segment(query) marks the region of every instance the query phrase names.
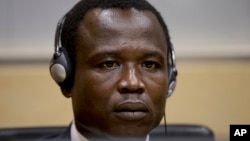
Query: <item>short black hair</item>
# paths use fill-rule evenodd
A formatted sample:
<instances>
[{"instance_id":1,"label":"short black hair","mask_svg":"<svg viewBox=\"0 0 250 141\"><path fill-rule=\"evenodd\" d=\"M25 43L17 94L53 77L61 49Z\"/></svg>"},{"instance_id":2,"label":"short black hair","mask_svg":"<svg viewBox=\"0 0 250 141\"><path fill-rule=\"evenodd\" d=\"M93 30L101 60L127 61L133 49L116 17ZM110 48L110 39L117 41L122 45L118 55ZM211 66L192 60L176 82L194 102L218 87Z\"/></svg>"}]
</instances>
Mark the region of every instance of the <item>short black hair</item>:
<instances>
[{"instance_id":1,"label":"short black hair","mask_svg":"<svg viewBox=\"0 0 250 141\"><path fill-rule=\"evenodd\" d=\"M123 9L134 8L140 11L141 10L146 10L150 11L155 15L163 29L168 47L172 46L171 45L168 29L161 15L160 14L150 3L145 0L80 0L65 16L65 20L63 24L63 27L61 35L61 39L62 45L66 50L68 54L71 63L72 69L73 72L75 69L75 50L76 44L75 46L76 38L80 22L83 20L86 13L88 11L91 9L96 8L106 9L113 8L119 8Z\"/></svg>"}]
</instances>

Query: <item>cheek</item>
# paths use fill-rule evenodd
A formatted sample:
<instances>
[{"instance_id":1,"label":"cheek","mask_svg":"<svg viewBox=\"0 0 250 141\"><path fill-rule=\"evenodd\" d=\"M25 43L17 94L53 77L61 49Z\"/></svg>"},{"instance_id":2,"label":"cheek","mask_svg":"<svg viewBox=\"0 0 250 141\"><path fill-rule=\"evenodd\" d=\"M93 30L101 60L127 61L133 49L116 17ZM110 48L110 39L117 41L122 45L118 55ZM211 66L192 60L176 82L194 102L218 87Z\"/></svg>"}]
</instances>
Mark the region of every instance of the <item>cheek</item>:
<instances>
[{"instance_id":1,"label":"cheek","mask_svg":"<svg viewBox=\"0 0 250 141\"><path fill-rule=\"evenodd\" d=\"M101 114L102 115L104 115L107 110L109 110L108 104L110 100L110 98L113 92L112 83L112 81L107 81L106 79L99 75L92 73L84 72L83 70L83 72L76 74L77 78L75 78L75 81L74 86L72 90L72 96L73 104L75 112L80 114L81 112L87 114L87 113L93 117L98 117L93 115L100 113L99 117L102 118ZM91 108L93 110L88 110Z\"/></svg>"},{"instance_id":2,"label":"cheek","mask_svg":"<svg viewBox=\"0 0 250 141\"><path fill-rule=\"evenodd\" d=\"M153 110L157 115L159 111L159 114L163 112L164 112L165 108L166 99L166 95L165 91L161 91L157 93L156 90L154 94L153 92L150 96L150 97L152 101L153 106Z\"/></svg>"},{"instance_id":3,"label":"cheek","mask_svg":"<svg viewBox=\"0 0 250 141\"><path fill-rule=\"evenodd\" d=\"M163 115L165 111L166 97L168 86L167 79L166 79L163 77L157 77L159 78L151 79L150 83L148 83L147 88L149 96L151 100L151 105L154 115L155 117L156 115L159 119Z\"/></svg>"},{"instance_id":4,"label":"cheek","mask_svg":"<svg viewBox=\"0 0 250 141\"><path fill-rule=\"evenodd\" d=\"M153 107L152 105L153 109L152 107L153 112L153 116L155 121L154 120L155 125L154 126L158 125L160 122L165 112L166 99L165 94L164 92L163 94L159 95L155 96L157 95L151 96Z\"/></svg>"}]
</instances>

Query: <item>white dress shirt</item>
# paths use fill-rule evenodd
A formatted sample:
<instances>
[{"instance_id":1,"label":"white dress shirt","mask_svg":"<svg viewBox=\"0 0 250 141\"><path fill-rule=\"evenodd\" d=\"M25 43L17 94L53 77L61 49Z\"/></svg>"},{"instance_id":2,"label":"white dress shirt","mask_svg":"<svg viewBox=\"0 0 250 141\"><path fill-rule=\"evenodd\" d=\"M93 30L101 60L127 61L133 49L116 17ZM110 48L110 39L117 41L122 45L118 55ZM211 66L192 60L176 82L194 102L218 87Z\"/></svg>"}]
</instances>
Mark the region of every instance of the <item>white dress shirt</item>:
<instances>
[{"instance_id":1,"label":"white dress shirt","mask_svg":"<svg viewBox=\"0 0 250 141\"><path fill-rule=\"evenodd\" d=\"M88 141L83 135L79 133L77 129L76 128L75 123L73 120L71 127L71 134L70 132L71 136L71 141Z\"/></svg>"}]
</instances>

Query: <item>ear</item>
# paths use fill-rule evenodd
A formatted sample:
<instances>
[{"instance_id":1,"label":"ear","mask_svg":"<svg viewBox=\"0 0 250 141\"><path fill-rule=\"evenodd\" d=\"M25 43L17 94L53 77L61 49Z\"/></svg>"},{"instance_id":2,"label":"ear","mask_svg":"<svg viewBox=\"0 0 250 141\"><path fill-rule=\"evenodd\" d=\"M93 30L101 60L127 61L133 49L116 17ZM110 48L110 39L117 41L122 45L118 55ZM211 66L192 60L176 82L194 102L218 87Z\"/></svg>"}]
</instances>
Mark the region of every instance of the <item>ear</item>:
<instances>
[{"instance_id":1,"label":"ear","mask_svg":"<svg viewBox=\"0 0 250 141\"><path fill-rule=\"evenodd\" d=\"M71 89L69 88L62 88L61 86L61 91L63 95L67 98L70 98L71 96Z\"/></svg>"}]
</instances>

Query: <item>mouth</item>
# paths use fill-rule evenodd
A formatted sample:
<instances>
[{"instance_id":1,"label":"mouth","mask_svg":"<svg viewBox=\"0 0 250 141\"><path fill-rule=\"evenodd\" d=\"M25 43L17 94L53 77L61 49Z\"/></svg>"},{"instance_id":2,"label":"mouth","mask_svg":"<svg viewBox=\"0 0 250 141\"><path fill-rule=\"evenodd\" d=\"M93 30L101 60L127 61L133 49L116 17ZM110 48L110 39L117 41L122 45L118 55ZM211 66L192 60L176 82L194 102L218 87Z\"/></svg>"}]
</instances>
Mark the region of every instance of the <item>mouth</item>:
<instances>
[{"instance_id":1,"label":"mouth","mask_svg":"<svg viewBox=\"0 0 250 141\"><path fill-rule=\"evenodd\" d=\"M123 102L119 104L116 107L115 105L115 110L114 110L116 117L117 117L123 120L132 121L140 120L147 116L148 112L149 111L147 107L144 103L140 102L136 102L126 101L128 102Z\"/></svg>"}]
</instances>

